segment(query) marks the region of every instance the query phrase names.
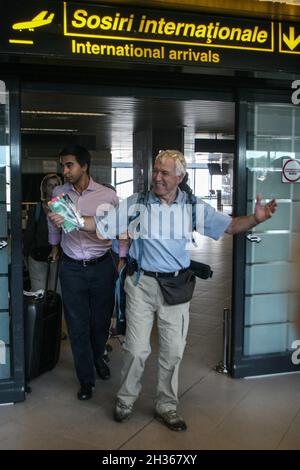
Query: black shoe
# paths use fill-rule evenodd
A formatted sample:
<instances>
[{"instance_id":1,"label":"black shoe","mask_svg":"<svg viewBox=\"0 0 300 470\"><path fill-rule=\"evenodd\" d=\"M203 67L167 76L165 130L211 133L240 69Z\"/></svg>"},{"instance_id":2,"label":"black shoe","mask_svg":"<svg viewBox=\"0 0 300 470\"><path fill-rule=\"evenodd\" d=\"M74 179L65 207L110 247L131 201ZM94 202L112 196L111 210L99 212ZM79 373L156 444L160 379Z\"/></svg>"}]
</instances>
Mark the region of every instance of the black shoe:
<instances>
[{"instance_id":1,"label":"black shoe","mask_svg":"<svg viewBox=\"0 0 300 470\"><path fill-rule=\"evenodd\" d=\"M110 375L110 370L107 364L104 359L100 359L95 365L96 370L98 375L102 380L106 380L110 378L111 374Z\"/></svg>"},{"instance_id":2,"label":"black shoe","mask_svg":"<svg viewBox=\"0 0 300 470\"><path fill-rule=\"evenodd\" d=\"M78 399L81 400L88 400L92 398L93 390L93 386L90 384L82 384L77 394Z\"/></svg>"}]
</instances>

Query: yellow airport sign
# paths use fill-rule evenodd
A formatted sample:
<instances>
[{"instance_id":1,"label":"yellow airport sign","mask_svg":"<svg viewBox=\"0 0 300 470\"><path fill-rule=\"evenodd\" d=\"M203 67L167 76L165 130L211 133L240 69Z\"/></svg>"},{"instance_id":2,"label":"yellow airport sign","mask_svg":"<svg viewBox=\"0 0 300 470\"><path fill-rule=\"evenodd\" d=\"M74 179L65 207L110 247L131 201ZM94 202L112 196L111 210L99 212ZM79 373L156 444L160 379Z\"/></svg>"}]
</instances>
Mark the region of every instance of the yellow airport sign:
<instances>
[{"instance_id":1,"label":"yellow airport sign","mask_svg":"<svg viewBox=\"0 0 300 470\"><path fill-rule=\"evenodd\" d=\"M268 19L219 16L209 13L180 12L162 9L147 9L124 4L107 5L70 1L40 0L36 3L31 0L25 0L20 3L16 0L4 0L6 4L5 13L0 20L0 53L17 54L28 53L32 55L109 61L127 61L166 65L209 65L232 68L236 70L287 70L296 72L300 67L297 60L300 53L300 23L290 23Z\"/></svg>"},{"instance_id":2,"label":"yellow airport sign","mask_svg":"<svg viewBox=\"0 0 300 470\"><path fill-rule=\"evenodd\" d=\"M130 41L140 43L167 44L172 45L247 50L270 52L274 52L274 23L270 21L265 22L253 21L252 25L249 21L241 19L212 18L201 22L195 18L186 21L182 18L168 17L168 12L164 11L146 14L128 13L122 14L119 8L112 15L104 14L99 14L99 8L94 6L82 8L64 1L64 35L72 37L124 41Z\"/></svg>"}]
</instances>

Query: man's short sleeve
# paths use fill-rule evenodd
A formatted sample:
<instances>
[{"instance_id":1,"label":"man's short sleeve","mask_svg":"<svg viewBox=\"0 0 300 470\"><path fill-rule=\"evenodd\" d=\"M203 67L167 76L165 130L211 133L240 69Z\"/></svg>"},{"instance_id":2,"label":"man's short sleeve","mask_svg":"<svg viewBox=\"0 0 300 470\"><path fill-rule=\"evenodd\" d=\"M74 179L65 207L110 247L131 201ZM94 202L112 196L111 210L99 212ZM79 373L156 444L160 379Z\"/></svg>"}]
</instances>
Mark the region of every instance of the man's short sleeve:
<instances>
[{"instance_id":1,"label":"man's short sleeve","mask_svg":"<svg viewBox=\"0 0 300 470\"><path fill-rule=\"evenodd\" d=\"M232 221L231 217L227 215L217 211L211 206L203 201L198 200L197 205L197 223L196 227L198 232L215 240L218 240L224 233Z\"/></svg>"}]
</instances>

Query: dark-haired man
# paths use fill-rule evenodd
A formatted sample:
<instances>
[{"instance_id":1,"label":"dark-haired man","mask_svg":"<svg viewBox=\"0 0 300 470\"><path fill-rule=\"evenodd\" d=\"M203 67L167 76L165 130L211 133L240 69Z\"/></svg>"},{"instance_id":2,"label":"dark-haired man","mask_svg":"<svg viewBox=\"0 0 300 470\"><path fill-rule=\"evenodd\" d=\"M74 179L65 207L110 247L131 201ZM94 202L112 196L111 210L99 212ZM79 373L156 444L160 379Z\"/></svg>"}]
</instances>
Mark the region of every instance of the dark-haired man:
<instances>
[{"instance_id":1,"label":"dark-haired man","mask_svg":"<svg viewBox=\"0 0 300 470\"><path fill-rule=\"evenodd\" d=\"M49 241L52 246L52 255L54 259L58 257L58 248L60 243L62 251L62 256L60 268L60 277L65 316L68 328L77 376L80 383L80 388L78 395L78 400L86 400L92 398L92 389L95 384L95 369L101 379L108 379L110 375L109 367L103 359L114 303L114 293L115 271L111 253L111 240L99 240L96 234L75 231L66 234L49 222ZM63 193L68 194L83 216L95 216L98 205L108 204L117 207L118 199L113 190L95 182L89 175L91 156L85 148L75 145L62 150L59 156L62 173L65 180L65 184L54 189L53 197ZM120 258L126 256L127 244L121 241L119 251ZM54 214L50 213L49 218L52 223Z\"/></svg>"}]
</instances>

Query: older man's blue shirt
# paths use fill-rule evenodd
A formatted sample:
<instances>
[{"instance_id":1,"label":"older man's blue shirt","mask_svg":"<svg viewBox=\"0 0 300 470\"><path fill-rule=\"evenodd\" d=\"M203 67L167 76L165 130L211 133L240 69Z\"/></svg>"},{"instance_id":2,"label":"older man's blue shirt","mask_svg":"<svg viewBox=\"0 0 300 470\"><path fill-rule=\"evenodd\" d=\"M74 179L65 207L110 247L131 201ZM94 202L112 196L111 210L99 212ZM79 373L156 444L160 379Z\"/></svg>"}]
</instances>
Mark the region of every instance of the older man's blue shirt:
<instances>
[{"instance_id":1,"label":"older man's blue shirt","mask_svg":"<svg viewBox=\"0 0 300 470\"><path fill-rule=\"evenodd\" d=\"M169 205L163 203L151 190L141 210L136 205L139 201L139 194L135 194L126 200L122 201L116 210L117 228L117 235L125 233L129 224L129 233L133 237L128 255L137 260L140 260L140 250L142 250L141 266L143 270L161 272L173 272L189 266L190 262L190 255L187 247L192 238L192 206L186 204L186 194L178 189L177 198ZM224 233L231 221L230 217L217 211L208 204L197 198L197 216L196 231L216 240ZM112 239L116 237L116 227L112 228L111 217L95 217L98 230L103 237ZM142 236L142 241L138 238L138 234Z\"/></svg>"}]
</instances>

